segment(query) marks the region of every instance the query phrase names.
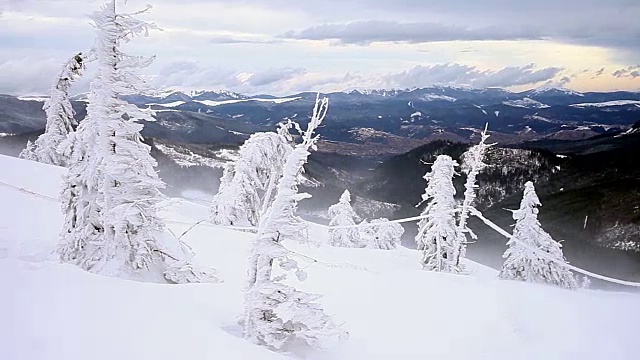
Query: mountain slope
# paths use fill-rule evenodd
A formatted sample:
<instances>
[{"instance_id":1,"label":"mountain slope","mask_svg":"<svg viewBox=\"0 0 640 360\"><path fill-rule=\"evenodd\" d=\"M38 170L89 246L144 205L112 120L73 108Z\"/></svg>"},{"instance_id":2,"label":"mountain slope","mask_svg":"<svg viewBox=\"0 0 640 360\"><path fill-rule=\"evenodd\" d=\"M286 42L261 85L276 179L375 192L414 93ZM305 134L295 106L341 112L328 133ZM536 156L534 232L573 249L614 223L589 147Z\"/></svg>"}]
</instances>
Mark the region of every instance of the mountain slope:
<instances>
[{"instance_id":1,"label":"mountain slope","mask_svg":"<svg viewBox=\"0 0 640 360\"><path fill-rule=\"evenodd\" d=\"M242 290L245 284L247 250L253 235L209 226L199 226L185 235L200 262L216 267L224 283L179 286L138 283L86 273L72 266L57 264L52 255L60 224L56 197L63 169L0 156L0 167L14 170L0 175L0 217L0 286L4 295L0 299L0 359L174 359L178 358L269 359L387 359L393 357L405 359L443 358L454 359L631 359L636 355L635 328L640 320L639 295L586 290L568 291L548 286L496 280L494 271L470 262L473 275L459 276L426 272L419 269L417 252L405 249L390 251L323 247L317 248L289 243L285 244L301 255L299 259L309 274L308 281L294 284L308 291L323 294L321 303L350 334L349 339L322 350L314 350L301 346L290 346L282 355L243 341L237 320L242 311ZM201 217L206 208L176 198L162 213L175 233L181 233ZM318 228L311 233L322 238L327 234Z\"/></svg>"},{"instance_id":2,"label":"mountain slope","mask_svg":"<svg viewBox=\"0 0 640 360\"><path fill-rule=\"evenodd\" d=\"M640 281L640 185L640 163L636 155L640 153L640 134L631 133L622 136L604 136L582 141L565 141L549 140L526 143L517 148L496 147L490 150L486 160L490 167L478 177L479 191L477 207L485 212L487 217L506 229L513 224L510 212L504 210L518 208L524 182L533 180L543 205L540 211L541 224L555 239L564 241L566 257L576 265L611 276ZM426 184L422 178L438 154L448 154L457 159L468 145L450 142L434 142L390 159L382 164L358 186L365 196L378 200L402 205L396 216L412 216L418 213L417 204ZM503 262L501 256L506 239L474 220L472 224L481 239L469 247L469 257L498 268ZM462 195L464 176L454 178L458 196ZM406 245L411 244L411 235L415 230L414 225L407 225Z\"/></svg>"}]
</instances>

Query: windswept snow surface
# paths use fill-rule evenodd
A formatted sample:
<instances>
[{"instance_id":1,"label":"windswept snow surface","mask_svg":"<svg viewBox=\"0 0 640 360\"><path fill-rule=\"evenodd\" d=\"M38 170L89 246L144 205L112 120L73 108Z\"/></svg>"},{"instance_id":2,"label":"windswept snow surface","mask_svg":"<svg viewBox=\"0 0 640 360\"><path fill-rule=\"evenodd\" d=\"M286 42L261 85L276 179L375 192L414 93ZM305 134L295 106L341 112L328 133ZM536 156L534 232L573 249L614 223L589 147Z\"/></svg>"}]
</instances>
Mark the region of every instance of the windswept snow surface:
<instances>
[{"instance_id":1,"label":"windswept snow surface","mask_svg":"<svg viewBox=\"0 0 640 360\"><path fill-rule=\"evenodd\" d=\"M550 106L537 101L530 98L522 98L524 99L516 100L512 100L504 101L503 104L509 106L513 107L528 108L540 108L538 109L547 108Z\"/></svg>"},{"instance_id":2,"label":"windswept snow surface","mask_svg":"<svg viewBox=\"0 0 640 360\"><path fill-rule=\"evenodd\" d=\"M570 291L547 286L496 280L496 271L470 262L472 274L464 276L425 272L419 269L418 252L404 248L393 251L323 247L286 243L287 247L299 254L296 259L309 275L306 282L290 281L303 290L324 295L320 302L350 334L349 339L320 351L293 345L283 353L276 353L243 340L237 320L242 313L248 249L254 235L204 224L191 230L183 237L193 248L199 262L216 268L223 284L164 285L141 283L90 274L70 265L58 264L53 253L62 221L56 199L64 169L22 160L0 156L0 270L0 359L40 360L191 359L391 359L637 359L637 327L640 322L640 295L586 290ZM207 207L179 199L168 201L163 213L174 233L181 234L197 221L207 217ZM326 241L327 230L313 225L310 234Z\"/></svg>"},{"instance_id":3,"label":"windswept snow surface","mask_svg":"<svg viewBox=\"0 0 640 360\"><path fill-rule=\"evenodd\" d=\"M445 100L443 101L456 102L457 100L458 99L449 96L437 94L426 94L421 97L421 98L426 101Z\"/></svg>"},{"instance_id":4,"label":"windswept snow surface","mask_svg":"<svg viewBox=\"0 0 640 360\"><path fill-rule=\"evenodd\" d=\"M175 102L163 103L150 103L145 105L149 106L153 106L151 105L166 107L171 108L176 107L182 105L186 103L185 101L173 101Z\"/></svg>"},{"instance_id":5,"label":"windswept snow surface","mask_svg":"<svg viewBox=\"0 0 640 360\"><path fill-rule=\"evenodd\" d=\"M219 101L207 100L194 100L194 101L210 107L225 105L243 102L249 102L253 101L262 102L272 102L276 104L279 104L292 101L299 100L301 97L294 97L290 98L279 98L267 99L257 98L241 99L223 100Z\"/></svg>"},{"instance_id":6,"label":"windswept snow surface","mask_svg":"<svg viewBox=\"0 0 640 360\"><path fill-rule=\"evenodd\" d=\"M634 100L617 100L613 101L594 103L585 103L573 104L569 106L576 107L608 107L613 106L636 105L640 105L640 101Z\"/></svg>"}]
</instances>

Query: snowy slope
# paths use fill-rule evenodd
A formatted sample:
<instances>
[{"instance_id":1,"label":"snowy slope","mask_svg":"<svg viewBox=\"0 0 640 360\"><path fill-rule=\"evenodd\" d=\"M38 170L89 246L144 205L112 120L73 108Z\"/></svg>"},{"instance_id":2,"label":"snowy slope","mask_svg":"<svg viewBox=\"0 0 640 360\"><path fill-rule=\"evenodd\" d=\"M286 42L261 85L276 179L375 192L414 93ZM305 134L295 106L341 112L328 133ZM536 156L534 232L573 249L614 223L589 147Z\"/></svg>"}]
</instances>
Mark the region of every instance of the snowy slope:
<instances>
[{"instance_id":1,"label":"snowy slope","mask_svg":"<svg viewBox=\"0 0 640 360\"><path fill-rule=\"evenodd\" d=\"M494 270L470 263L473 275L459 276L419 271L418 252L406 249L394 251L316 247L290 243L286 246L300 254L298 260L309 275L307 282L295 284L308 291L324 294L321 303L350 334L349 340L324 350L292 348L285 354L278 354L246 342L241 338L237 318L241 314L248 248L253 235L206 225L198 226L184 236L201 262L215 267L224 284L166 285L139 283L89 274L72 266L58 264L52 255L62 219L55 199L64 169L0 156L0 222L0 359L172 359L284 359L288 357L318 359L629 359L636 358L635 331L640 320L640 295L583 290L569 291L546 286L496 280ZM176 234L181 234L192 224L206 216L207 207L180 199L168 202L163 214ZM322 239L327 235L325 229L313 227L311 234Z\"/></svg>"},{"instance_id":2,"label":"snowy slope","mask_svg":"<svg viewBox=\"0 0 640 360\"><path fill-rule=\"evenodd\" d=\"M523 98L525 99L518 100L514 100L504 101L503 104L506 105L513 107L528 108L540 108L538 109L548 108L549 106L547 105L532 99L528 98Z\"/></svg>"},{"instance_id":3,"label":"snowy slope","mask_svg":"<svg viewBox=\"0 0 640 360\"><path fill-rule=\"evenodd\" d=\"M569 106L576 107L608 107L613 106L636 105L640 105L640 101L634 100L617 100L613 101L594 103L585 103L573 104Z\"/></svg>"}]
</instances>

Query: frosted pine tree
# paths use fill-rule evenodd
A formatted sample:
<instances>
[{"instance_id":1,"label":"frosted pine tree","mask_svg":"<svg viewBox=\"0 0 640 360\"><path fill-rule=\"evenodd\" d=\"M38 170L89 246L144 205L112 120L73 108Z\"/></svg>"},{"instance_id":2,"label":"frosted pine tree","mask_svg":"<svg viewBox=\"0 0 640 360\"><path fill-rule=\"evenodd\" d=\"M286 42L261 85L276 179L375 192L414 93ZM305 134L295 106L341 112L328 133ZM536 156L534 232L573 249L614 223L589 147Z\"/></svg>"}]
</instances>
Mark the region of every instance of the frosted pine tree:
<instances>
[{"instance_id":1,"label":"frosted pine tree","mask_svg":"<svg viewBox=\"0 0 640 360\"><path fill-rule=\"evenodd\" d=\"M404 229L400 224L392 222L385 218L381 218L370 221L372 222L363 224L362 229L362 234L361 236L366 244L366 247L370 248L388 250L396 249L400 244Z\"/></svg>"},{"instance_id":2,"label":"frosted pine tree","mask_svg":"<svg viewBox=\"0 0 640 360\"><path fill-rule=\"evenodd\" d=\"M432 166L431 172L427 173L424 178L429 182L421 199L428 204L422 213L425 218L418 223L419 228L415 240L417 244L418 250L422 251L423 256L421 261L424 269L432 271L438 271L454 273L458 273L463 270L458 258L461 240L463 236L456 222L456 203L454 198L455 192L452 179L455 173L454 167L458 165L449 155L439 155Z\"/></svg>"},{"instance_id":3,"label":"frosted pine tree","mask_svg":"<svg viewBox=\"0 0 640 360\"><path fill-rule=\"evenodd\" d=\"M296 147L286 160L282 177L278 181L275 197L264 216L260 221L259 231L252 247L248 275L248 288L245 296L244 337L255 343L279 349L287 344L301 341L313 346L327 339L338 336L342 333L329 317L315 301L321 296L303 292L282 283L287 272L294 271L299 280L303 281L306 275L290 257L291 253L281 244L283 239L294 237L300 232L300 223L292 220L297 207L297 202L311 196L297 191L298 176L317 140L313 133L325 117L328 106L328 99L317 99L307 131L302 132L303 142ZM280 271L282 275L273 275L274 271Z\"/></svg>"},{"instance_id":4,"label":"frosted pine tree","mask_svg":"<svg viewBox=\"0 0 640 360\"><path fill-rule=\"evenodd\" d=\"M331 219L329 225L330 226L338 226L343 227L354 226L350 228L329 229L329 242L332 246L357 248L366 246L361 237L358 229L355 225L359 218L351 206L351 196L349 191L345 190L341 196L338 203L329 207L328 214Z\"/></svg>"},{"instance_id":5,"label":"frosted pine tree","mask_svg":"<svg viewBox=\"0 0 640 360\"><path fill-rule=\"evenodd\" d=\"M281 176L284 162L292 150L283 130L278 133L255 133L240 147L239 156L236 161L226 164L218 193L214 197L211 208L211 218L213 223L228 226L232 225L239 226L257 226L261 213L272 200L275 183Z\"/></svg>"},{"instance_id":6,"label":"frosted pine tree","mask_svg":"<svg viewBox=\"0 0 640 360\"><path fill-rule=\"evenodd\" d=\"M480 142L472 147L462 155L462 170L467 176L465 184L464 200L463 201L458 221L458 227L462 237L459 241L460 245L459 252L453 255L458 259L466 257L466 245L467 239L464 233L469 233L472 239L477 239L477 236L468 228L467 223L470 210L474 205L476 197L476 192L478 187L477 183L477 176L488 166L483 162L486 151L492 144L485 143L489 137L487 130L488 123L481 135Z\"/></svg>"},{"instance_id":7,"label":"frosted pine tree","mask_svg":"<svg viewBox=\"0 0 640 360\"><path fill-rule=\"evenodd\" d=\"M75 112L72 107L69 97L69 90L73 82L82 75L85 66L84 55L79 52L66 63L58 77L56 82L51 91L50 98L45 101L43 108L46 114L46 123L45 132L36 139L34 143L28 142L27 147L19 156L23 158L40 162L60 166L67 166L69 162L67 157L69 152L65 153L64 149L60 149L61 144L65 142L69 134L73 132L74 128L77 124L74 118Z\"/></svg>"},{"instance_id":8,"label":"frosted pine tree","mask_svg":"<svg viewBox=\"0 0 640 360\"><path fill-rule=\"evenodd\" d=\"M199 281L215 281L215 277L205 269L197 269L188 262L190 255L177 240L166 232L164 221L157 214L159 203L164 199L159 190L164 186L154 169L156 163L149 153L150 148L142 142L140 132L144 126L137 121L153 120L149 115L123 100L121 96L135 93L143 89L143 83L136 73L137 69L148 65L153 59L127 55L120 51L120 44L131 40L133 36L146 35L155 25L136 19L133 14L117 14L115 1L111 1L91 16L98 35L96 51L99 69L96 78L92 81L86 117L73 137L72 162L62 194L65 222L59 253L62 260L75 263L88 270L110 275L156 281L188 282Z\"/></svg>"},{"instance_id":9,"label":"frosted pine tree","mask_svg":"<svg viewBox=\"0 0 640 360\"><path fill-rule=\"evenodd\" d=\"M550 235L543 230L537 218L538 211L537 207L541 205L532 182L526 182L523 198L519 209L513 212L513 217L516 222L512 238L507 242L508 248L502 257L506 259L499 274L500 279L517 280L539 283L549 283L565 288L573 289L579 287L573 273L563 266L566 262L562 252L561 244L552 239ZM545 254L541 256L538 252Z\"/></svg>"}]
</instances>

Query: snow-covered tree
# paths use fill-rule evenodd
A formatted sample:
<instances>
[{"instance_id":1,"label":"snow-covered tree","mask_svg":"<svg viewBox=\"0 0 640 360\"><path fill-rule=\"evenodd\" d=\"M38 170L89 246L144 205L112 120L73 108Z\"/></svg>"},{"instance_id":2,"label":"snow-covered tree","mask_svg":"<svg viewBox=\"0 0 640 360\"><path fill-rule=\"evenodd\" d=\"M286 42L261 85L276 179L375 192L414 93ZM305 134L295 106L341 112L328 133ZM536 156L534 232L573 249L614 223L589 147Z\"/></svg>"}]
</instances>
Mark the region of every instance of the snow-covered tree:
<instances>
[{"instance_id":1,"label":"snow-covered tree","mask_svg":"<svg viewBox=\"0 0 640 360\"><path fill-rule=\"evenodd\" d=\"M351 206L351 196L349 191L345 190L341 196L338 203L329 207L328 214L331 219L329 225L332 226L344 227L346 228L329 229L329 243L333 246L358 248L359 247L365 247L366 243L361 238L359 230L355 227L356 221L359 221L359 218Z\"/></svg>"},{"instance_id":2,"label":"snow-covered tree","mask_svg":"<svg viewBox=\"0 0 640 360\"><path fill-rule=\"evenodd\" d=\"M197 269L188 262L190 255L177 239L167 233L164 222L157 214L159 205L164 198L159 191L164 185L155 171L156 161L150 156L150 147L142 143L140 132L143 127L140 120L153 120L150 115L123 100L121 96L140 92L145 84L137 74L137 69L149 65L153 59L124 54L120 49L121 42L129 42L133 36L146 35L155 25L139 20L132 14L118 14L115 0L107 3L102 9L91 16L98 35L96 49L98 64L98 74L92 82L86 117L72 138L71 163L61 198L66 216L58 255L64 261L74 263L88 270L109 275L156 281L212 281L216 278L205 269Z\"/></svg>"},{"instance_id":3,"label":"snow-covered tree","mask_svg":"<svg viewBox=\"0 0 640 360\"><path fill-rule=\"evenodd\" d=\"M490 137L487 131L488 123L481 135L480 142L472 147L462 155L462 163L461 167L463 172L467 175L465 186L464 199L462 204L458 221L458 227L462 237L459 242L460 246L458 253L453 255L458 259L466 257L466 245L467 239L464 233L468 233L474 240L478 237L468 228L467 224L470 208L474 206L478 186L476 183L478 174L488 166L483 162L486 151L493 144L487 144L486 140Z\"/></svg>"},{"instance_id":4,"label":"snow-covered tree","mask_svg":"<svg viewBox=\"0 0 640 360\"><path fill-rule=\"evenodd\" d=\"M245 296L244 337L256 343L279 349L289 342L303 341L313 346L327 338L340 335L341 331L315 301L319 296L305 293L282 283L288 271L294 271L299 280L304 280L306 274L298 268L297 263L291 257L291 253L281 244L282 240L293 237L300 232L300 223L293 220L298 201L310 197L310 195L298 192L297 186L299 174L318 138L312 134L325 117L328 106L328 99L318 97L311 120L306 131L302 132L303 143L297 145L286 160L282 177L279 179L274 199L260 222L258 234L252 246L248 278L248 288ZM282 275L274 276L274 270L284 271Z\"/></svg>"},{"instance_id":5,"label":"snow-covered tree","mask_svg":"<svg viewBox=\"0 0 640 360\"><path fill-rule=\"evenodd\" d=\"M498 276L503 279L552 284L565 288L573 289L578 287L577 281L571 271L564 266L566 262L561 248L561 244L552 239L550 235L543 230L537 218L538 211L537 207L541 205L532 182L526 182L524 193L519 209L513 212L513 217L516 222L512 238L507 242L508 248L502 257L506 259Z\"/></svg>"},{"instance_id":6,"label":"snow-covered tree","mask_svg":"<svg viewBox=\"0 0 640 360\"><path fill-rule=\"evenodd\" d=\"M362 232L361 236L366 244L366 247L376 249L391 250L397 248L400 244L404 229L399 223L391 222L385 218L381 218L379 219L375 219L370 222L364 222L362 228Z\"/></svg>"},{"instance_id":7,"label":"snow-covered tree","mask_svg":"<svg viewBox=\"0 0 640 360\"><path fill-rule=\"evenodd\" d=\"M69 97L69 90L73 82L82 75L85 65L85 58L82 53L78 53L69 60L64 66L58 77L56 82L51 91L50 98L45 101L43 108L46 114L46 123L45 132L36 139L34 143L28 142L26 148L19 156L23 158L40 162L60 166L67 166L69 161L65 155L65 150L59 148L65 141L68 135L74 131L74 128L77 124L74 118L75 112L72 107Z\"/></svg>"},{"instance_id":8,"label":"snow-covered tree","mask_svg":"<svg viewBox=\"0 0 640 360\"><path fill-rule=\"evenodd\" d=\"M425 217L418 223L419 229L415 239L419 250L423 252L422 265L425 270L458 273L463 269L458 259L460 246L460 241L463 237L456 223L456 203L454 198L455 190L452 179L455 174L455 167L457 163L449 155L439 155L432 166L431 172L427 173L424 177L428 184L422 197L423 201L428 203L421 215Z\"/></svg>"},{"instance_id":9,"label":"snow-covered tree","mask_svg":"<svg viewBox=\"0 0 640 360\"><path fill-rule=\"evenodd\" d=\"M219 225L252 226L258 226L261 213L272 200L275 184L282 174L284 162L293 149L289 144L288 139L285 134L286 130L281 130L277 133L255 133L240 147L238 159L233 162L226 164L218 193L214 197L211 208L211 216L212 222Z\"/></svg>"}]
</instances>

